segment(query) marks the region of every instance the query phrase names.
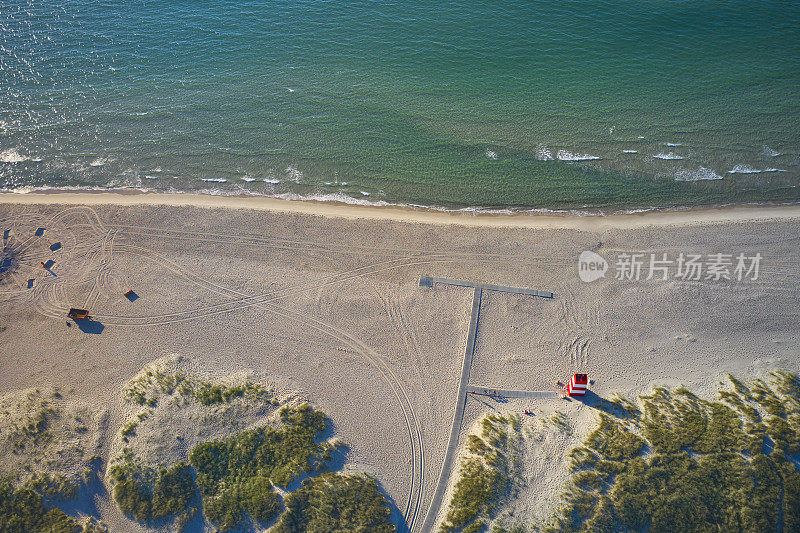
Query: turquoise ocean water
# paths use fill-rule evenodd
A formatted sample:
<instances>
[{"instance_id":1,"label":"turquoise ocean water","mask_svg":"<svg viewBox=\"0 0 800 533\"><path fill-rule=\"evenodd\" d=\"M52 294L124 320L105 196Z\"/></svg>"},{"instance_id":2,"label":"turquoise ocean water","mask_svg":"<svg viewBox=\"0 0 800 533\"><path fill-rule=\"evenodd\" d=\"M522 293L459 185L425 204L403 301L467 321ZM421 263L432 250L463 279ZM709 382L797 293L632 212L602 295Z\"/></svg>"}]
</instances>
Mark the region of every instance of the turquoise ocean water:
<instances>
[{"instance_id":1,"label":"turquoise ocean water","mask_svg":"<svg viewBox=\"0 0 800 533\"><path fill-rule=\"evenodd\" d=\"M134 187L153 190L268 195L454 207L616 209L800 200L800 3L788 1L579 0L518 2L279 0L269 1L0 1L0 188L24 191L39 187Z\"/></svg>"}]
</instances>

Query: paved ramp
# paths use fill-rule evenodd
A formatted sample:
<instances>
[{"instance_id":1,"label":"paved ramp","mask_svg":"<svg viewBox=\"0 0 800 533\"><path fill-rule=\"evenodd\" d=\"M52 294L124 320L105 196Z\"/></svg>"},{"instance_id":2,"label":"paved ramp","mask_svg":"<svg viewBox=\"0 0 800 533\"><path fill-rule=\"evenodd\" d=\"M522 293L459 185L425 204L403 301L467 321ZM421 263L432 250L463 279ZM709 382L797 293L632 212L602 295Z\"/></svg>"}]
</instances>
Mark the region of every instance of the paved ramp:
<instances>
[{"instance_id":1,"label":"paved ramp","mask_svg":"<svg viewBox=\"0 0 800 533\"><path fill-rule=\"evenodd\" d=\"M458 448L466 400L466 393L468 386L470 369L475 350L475 346L482 294L482 289L477 287L474 290L473 303L464 359L463 359L461 376L457 396L457 403L448 444L438 482L422 527L422 532L428 532L433 530L445 492L448 486L447 482L453 470L453 464Z\"/></svg>"},{"instance_id":2,"label":"paved ramp","mask_svg":"<svg viewBox=\"0 0 800 533\"><path fill-rule=\"evenodd\" d=\"M467 390L467 394L474 394L492 396L499 396L505 398L538 399L558 399L560 396L558 392L552 391L536 391L514 390L499 389L495 388L470 385Z\"/></svg>"},{"instance_id":3,"label":"paved ramp","mask_svg":"<svg viewBox=\"0 0 800 533\"><path fill-rule=\"evenodd\" d=\"M422 531L426 533L433 530L437 520L449 479L454 468L453 463L457 453L468 391L494 391L507 397L539 399L559 398L557 393L548 391L513 391L473 386L468 385L471 365L475 350L482 295L484 290L488 290L553 299L554 295L552 292L451 279L428 276L422 276L418 284L423 287L432 287L436 283L455 286L472 288L474 292L471 316L457 397L457 403L447 448L436 488L422 526Z\"/></svg>"},{"instance_id":4,"label":"paved ramp","mask_svg":"<svg viewBox=\"0 0 800 533\"><path fill-rule=\"evenodd\" d=\"M463 287L478 288L485 290L489 290L516 294L536 296L546 298L553 298L554 294L551 292L532 289L522 288L474 282L427 276L422 276L419 283L420 286L431 287L436 283Z\"/></svg>"}]
</instances>

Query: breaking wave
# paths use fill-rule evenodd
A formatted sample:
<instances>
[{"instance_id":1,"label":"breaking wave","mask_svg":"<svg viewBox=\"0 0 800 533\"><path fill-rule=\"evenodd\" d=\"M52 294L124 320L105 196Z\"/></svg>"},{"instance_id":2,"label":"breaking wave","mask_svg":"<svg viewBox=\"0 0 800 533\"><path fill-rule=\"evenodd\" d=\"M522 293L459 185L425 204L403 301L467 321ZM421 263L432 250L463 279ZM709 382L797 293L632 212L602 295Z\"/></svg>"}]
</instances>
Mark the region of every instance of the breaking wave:
<instances>
[{"instance_id":1,"label":"breaking wave","mask_svg":"<svg viewBox=\"0 0 800 533\"><path fill-rule=\"evenodd\" d=\"M30 158L21 154L15 149L11 148L0 152L0 162L7 163L18 163L26 161L30 159Z\"/></svg>"},{"instance_id":2,"label":"breaking wave","mask_svg":"<svg viewBox=\"0 0 800 533\"><path fill-rule=\"evenodd\" d=\"M783 172L787 172L787 170L775 168L757 169L752 167L748 165L735 165L733 169L726 171L730 174L751 174L764 173Z\"/></svg>"},{"instance_id":3,"label":"breaking wave","mask_svg":"<svg viewBox=\"0 0 800 533\"><path fill-rule=\"evenodd\" d=\"M680 160L684 159L683 157L671 152L667 153L661 153L653 155L653 158L665 160Z\"/></svg>"},{"instance_id":4,"label":"breaking wave","mask_svg":"<svg viewBox=\"0 0 800 533\"><path fill-rule=\"evenodd\" d=\"M700 168L695 170L685 169L680 169L676 172L674 180L678 181L689 181L712 180L720 180L724 178L712 170L701 166Z\"/></svg>"},{"instance_id":5,"label":"breaking wave","mask_svg":"<svg viewBox=\"0 0 800 533\"><path fill-rule=\"evenodd\" d=\"M549 161L554 159L551 152L545 145L541 144L536 147L536 159L543 161Z\"/></svg>"},{"instance_id":6,"label":"breaking wave","mask_svg":"<svg viewBox=\"0 0 800 533\"><path fill-rule=\"evenodd\" d=\"M602 158L586 154L575 154L570 152L566 150L559 150L556 157L562 161L579 161L598 160Z\"/></svg>"}]
</instances>

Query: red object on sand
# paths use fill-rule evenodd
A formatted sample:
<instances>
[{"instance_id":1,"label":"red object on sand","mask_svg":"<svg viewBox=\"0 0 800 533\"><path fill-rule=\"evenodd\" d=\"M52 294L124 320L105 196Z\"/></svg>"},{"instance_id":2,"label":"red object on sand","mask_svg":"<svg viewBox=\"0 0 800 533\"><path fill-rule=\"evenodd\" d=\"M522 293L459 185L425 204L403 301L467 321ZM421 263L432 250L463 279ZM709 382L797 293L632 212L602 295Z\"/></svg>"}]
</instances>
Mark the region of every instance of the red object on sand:
<instances>
[{"instance_id":1,"label":"red object on sand","mask_svg":"<svg viewBox=\"0 0 800 533\"><path fill-rule=\"evenodd\" d=\"M588 384L588 378L587 374L574 374L570 380L567 387L567 392L569 396L585 396Z\"/></svg>"}]
</instances>

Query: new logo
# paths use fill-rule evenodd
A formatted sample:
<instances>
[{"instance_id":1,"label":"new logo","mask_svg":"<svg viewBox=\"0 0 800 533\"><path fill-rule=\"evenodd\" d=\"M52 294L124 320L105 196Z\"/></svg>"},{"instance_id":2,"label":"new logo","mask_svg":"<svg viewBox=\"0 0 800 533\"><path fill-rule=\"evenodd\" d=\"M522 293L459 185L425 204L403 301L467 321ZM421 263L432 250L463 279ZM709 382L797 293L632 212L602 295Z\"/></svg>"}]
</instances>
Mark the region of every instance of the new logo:
<instances>
[{"instance_id":1,"label":"new logo","mask_svg":"<svg viewBox=\"0 0 800 533\"><path fill-rule=\"evenodd\" d=\"M604 277L609 267L607 262L603 257L596 253L591 251L585 251L580 254L578 264L579 277L583 281L588 283Z\"/></svg>"}]
</instances>

